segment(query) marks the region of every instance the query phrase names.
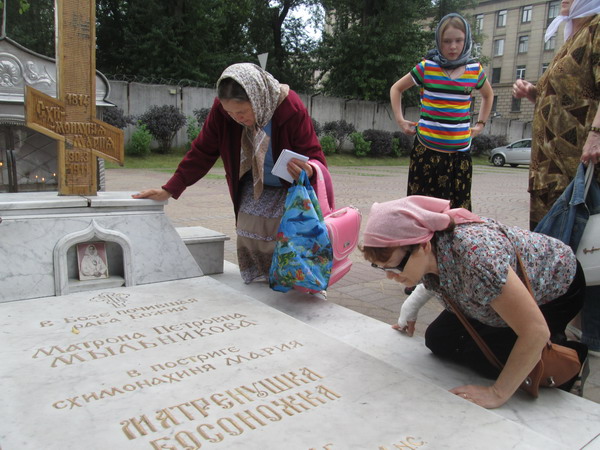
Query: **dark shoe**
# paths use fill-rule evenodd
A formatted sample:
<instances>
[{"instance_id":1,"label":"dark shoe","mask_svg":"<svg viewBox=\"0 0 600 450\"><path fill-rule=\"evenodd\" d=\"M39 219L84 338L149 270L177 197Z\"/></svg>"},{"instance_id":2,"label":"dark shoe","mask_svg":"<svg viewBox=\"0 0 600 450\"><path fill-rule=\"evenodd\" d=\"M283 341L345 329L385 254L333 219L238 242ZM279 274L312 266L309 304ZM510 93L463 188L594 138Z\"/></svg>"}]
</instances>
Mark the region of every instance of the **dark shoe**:
<instances>
[{"instance_id":1,"label":"dark shoe","mask_svg":"<svg viewBox=\"0 0 600 450\"><path fill-rule=\"evenodd\" d=\"M568 341L561 345L577 350L578 357L581 363L581 368L578 374L566 383L558 387L560 389L579 396L583 396L583 390L585 382L586 381L590 371L588 357L588 350L586 345L576 341Z\"/></svg>"}]
</instances>

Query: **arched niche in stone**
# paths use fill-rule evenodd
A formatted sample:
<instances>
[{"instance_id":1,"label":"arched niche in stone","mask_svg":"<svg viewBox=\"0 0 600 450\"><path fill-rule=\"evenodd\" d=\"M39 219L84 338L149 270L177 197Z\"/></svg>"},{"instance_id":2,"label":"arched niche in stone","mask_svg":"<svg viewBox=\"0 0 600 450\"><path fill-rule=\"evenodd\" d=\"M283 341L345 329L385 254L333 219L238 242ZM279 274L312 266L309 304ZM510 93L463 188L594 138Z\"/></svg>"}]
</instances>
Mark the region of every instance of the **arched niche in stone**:
<instances>
[{"instance_id":1,"label":"arched niche in stone","mask_svg":"<svg viewBox=\"0 0 600 450\"><path fill-rule=\"evenodd\" d=\"M65 295L73 291L73 287L77 284L77 291L86 290L86 282L90 289L99 289L98 285L93 282L80 281L76 278L78 273L77 254L77 244L95 241L106 243L109 271L109 279L117 280L122 277L125 286L135 286L135 282L133 270L133 260L132 245L127 236L122 233L101 227L96 221L92 220L87 228L80 231L71 233L61 238L56 244L53 251L53 259L55 286L55 295Z\"/></svg>"}]
</instances>

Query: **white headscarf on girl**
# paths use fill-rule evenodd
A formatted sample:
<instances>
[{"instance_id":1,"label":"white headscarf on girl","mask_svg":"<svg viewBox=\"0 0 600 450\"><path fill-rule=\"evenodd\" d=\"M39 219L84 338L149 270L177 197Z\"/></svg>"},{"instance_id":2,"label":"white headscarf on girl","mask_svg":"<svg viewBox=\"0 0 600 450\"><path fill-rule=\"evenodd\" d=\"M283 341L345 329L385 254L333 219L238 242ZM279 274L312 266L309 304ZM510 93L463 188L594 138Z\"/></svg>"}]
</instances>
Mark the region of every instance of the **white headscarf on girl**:
<instances>
[{"instance_id":1,"label":"white headscarf on girl","mask_svg":"<svg viewBox=\"0 0 600 450\"><path fill-rule=\"evenodd\" d=\"M456 13L450 13L442 18L438 24L435 32L436 48L429 51L425 57L425 59L436 62L441 67L447 69L452 69L476 61L471 57L472 45L472 38L469 24L462 16ZM440 31L440 27L448 20L453 17L457 17L463 22L465 30L465 40L462 52L456 60L449 61L442 55L440 50L442 46L442 37Z\"/></svg>"},{"instance_id":2,"label":"white headscarf on girl","mask_svg":"<svg viewBox=\"0 0 600 450\"><path fill-rule=\"evenodd\" d=\"M237 63L226 68L217 82L217 88L223 78L231 78L242 86L250 100L256 121L253 127L244 126L241 142L240 179L248 170L252 169L254 198L258 199L263 192L264 162L269 145L269 138L263 129L271 120L276 109L287 96L289 92L289 86L278 82L272 75L255 64L247 63Z\"/></svg>"},{"instance_id":3,"label":"white headscarf on girl","mask_svg":"<svg viewBox=\"0 0 600 450\"><path fill-rule=\"evenodd\" d=\"M564 32L564 40L566 41L571 35L573 31L573 19L581 18L595 15L600 13L600 2L597 0L574 0L567 16L559 15L553 20L547 29L544 40L548 41L551 37L555 35L561 23L566 21Z\"/></svg>"}]
</instances>

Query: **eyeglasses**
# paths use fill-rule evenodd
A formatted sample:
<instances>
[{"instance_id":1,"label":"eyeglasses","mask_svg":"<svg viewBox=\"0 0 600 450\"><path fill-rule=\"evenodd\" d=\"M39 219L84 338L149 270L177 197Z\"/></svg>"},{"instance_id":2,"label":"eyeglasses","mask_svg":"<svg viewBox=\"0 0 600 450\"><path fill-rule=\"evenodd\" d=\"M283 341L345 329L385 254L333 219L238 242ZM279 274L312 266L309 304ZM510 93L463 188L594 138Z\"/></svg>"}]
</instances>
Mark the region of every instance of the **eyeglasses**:
<instances>
[{"instance_id":1,"label":"eyeglasses","mask_svg":"<svg viewBox=\"0 0 600 450\"><path fill-rule=\"evenodd\" d=\"M374 263L371 264L371 267L385 271L397 271L401 272L405 270L404 269L410 257L412 252L408 251L405 255L404 257L399 264L395 267L381 267Z\"/></svg>"}]
</instances>

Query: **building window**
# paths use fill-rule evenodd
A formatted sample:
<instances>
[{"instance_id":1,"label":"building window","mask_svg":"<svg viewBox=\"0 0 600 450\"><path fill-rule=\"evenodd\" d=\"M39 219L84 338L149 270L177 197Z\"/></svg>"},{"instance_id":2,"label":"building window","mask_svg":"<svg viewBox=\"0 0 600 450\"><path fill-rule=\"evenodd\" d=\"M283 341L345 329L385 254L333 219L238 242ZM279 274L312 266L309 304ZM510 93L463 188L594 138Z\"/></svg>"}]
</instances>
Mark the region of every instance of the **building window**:
<instances>
[{"instance_id":1,"label":"building window","mask_svg":"<svg viewBox=\"0 0 600 450\"><path fill-rule=\"evenodd\" d=\"M549 63L543 63L542 66L541 70L541 74L542 74L548 69L549 65Z\"/></svg>"},{"instance_id":2,"label":"building window","mask_svg":"<svg viewBox=\"0 0 600 450\"><path fill-rule=\"evenodd\" d=\"M480 14L476 16L475 23L475 32L478 33L482 33L483 31L483 23L484 15L482 14Z\"/></svg>"},{"instance_id":3,"label":"building window","mask_svg":"<svg viewBox=\"0 0 600 450\"><path fill-rule=\"evenodd\" d=\"M527 53L528 49L528 36L521 36L519 37L518 48L518 53Z\"/></svg>"},{"instance_id":4,"label":"building window","mask_svg":"<svg viewBox=\"0 0 600 450\"><path fill-rule=\"evenodd\" d=\"M502 56L504 52L504 39L498 39L494 41L494 56Z\"/></svg>"},{"instance_id":5,"label":"building window","mask_svg":"<svg viewBox=\"0 0 600 450\"><path fill-rule=\"evenodd\" d=\"M556 45L556 36L552 36L549 40L544 43L544 50L546 51L550 51L555 49Z\"/></svg>"},{"instance_id":6,"label":"building window","mask_svg":"<svg viewBox=\"0 0 600 450\"><path fill-rule=\"evenodd\" d=\"M521 108L521 99L518 99L513 97L512 99L511 106L511 112L520 112Z\"/></svg>"},{"instance_id":7,"label":"building window","mask_svg":"<svg viewBox=\"0 0 600 450\"><path fill-rule=\"evenodd\" d=\"M496 22L497 27L504 27L506 26L507 16L507 10L502 10L497 13L497 24Z\"/></svg>"},{"instance_id":8,"label":"building window","mask_svg":"<svg viewBox=\"0 0 600 450\"><path fill-rule=\"evenodd\" d=\"M478 43L473 43L473 47L472 54L474 58L478 59L481 57L482 53L482 45Z\"/></svg>"},{"instance_id":9,"label":"building window","mask_svg":"<svg viewBox=\"0 0 600 450\"><path fill-rule=\"evenodd\" d=\"M547 22L547 26L559 15L561 3L560 1L551 1L549 5L548 11Z\"/></svg>"},{"instance_id":10,"label":"building window","mask_svg":"<svg viewBox=\"0 0 600 450\"><path fill-rule=\"evenodd\" d=\"M496 113L497 112L498 96L499 95L494 95L493 102L491 110L492 113Z\"/></svg>"},{"instance_id":11,"label":"building window","mask_svg":"<svg viewBox=\"0 0 600 450\"><path fill-rule=\"evenodd\" d=\"M493 84L498 83L500 82L501 74L501 68L493 68L492 71L492 82Z\"/></svg>"},{"instance_id":12,"label":"building window","mask_svg":"<svg viewBox=\"0 0 600 450\"><path fill-rule=\"evenodd\" d=\"M521 21L523 23L530 23L532 20L532 6L530 5L528 6L524 6L522 10L522 14Z\"/></svg>"},{"instance_id":13,"label":"building window","mask_svg":"<svg viewBox=\"0 0 600 450\"><path fill-rule=\"evenodd\" d=\"M516 69L516 78L519 79L525 79L526 67L525 65L518 65Z\"/></svg>"}]
</instances>

